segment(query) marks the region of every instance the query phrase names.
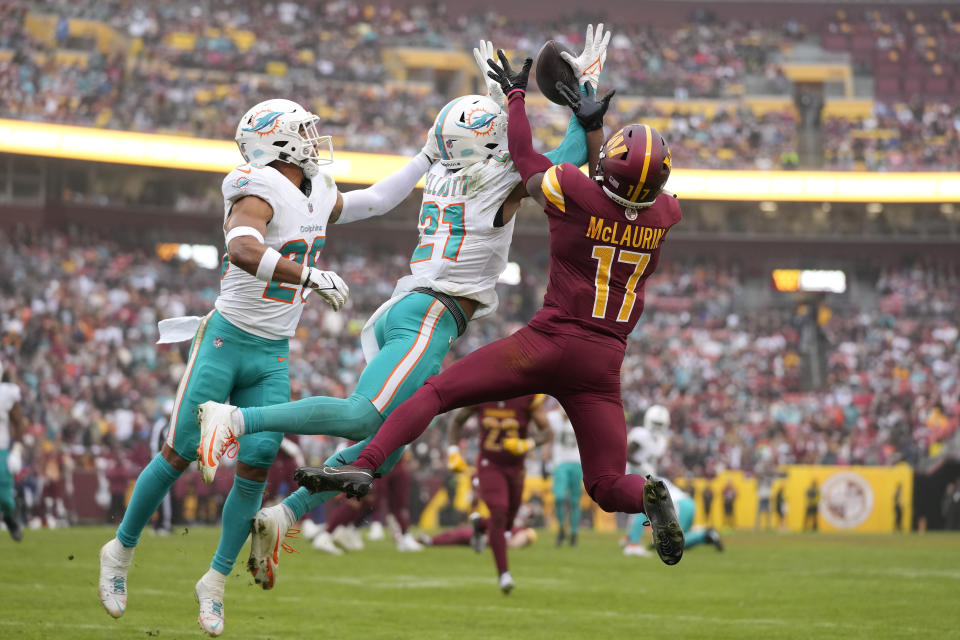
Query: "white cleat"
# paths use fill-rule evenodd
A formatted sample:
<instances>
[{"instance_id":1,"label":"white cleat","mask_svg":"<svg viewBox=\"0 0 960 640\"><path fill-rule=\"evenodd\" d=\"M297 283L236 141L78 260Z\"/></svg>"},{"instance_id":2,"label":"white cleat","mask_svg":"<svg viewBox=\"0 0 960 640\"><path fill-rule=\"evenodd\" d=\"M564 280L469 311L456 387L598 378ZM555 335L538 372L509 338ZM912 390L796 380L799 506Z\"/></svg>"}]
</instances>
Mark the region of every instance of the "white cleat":
<instances>
[{"instance_id":1,"label":"white cleat","mask_svg":"<svg viewBox=\"0 0 960 640\"><path fill-rule=\"evenodd\" d=\"M232 448L238 445L232 429L232 420L231 416L235 407L230 405L210 401L199 404L197 421L200 428L200 439L197 451L199 465L203 481L208 484L213 482L218 468L223 455Z\"/></svg>"},{"instance_id":2,"label":"white cleat","mask_svg":"<svg viewBox=\"0 0 960 640\"><path fill-rule=\"evenodd\" d=\"M99 553L100 570L98 585L98 596L101 603L108 614L115 618L121 617L124 613L126 608L127 596L126 582L128 569L132 560L133 548L124 548L118 540L114 538L103 546Z\"/></svg>"},{"instance_id":3,"label":"white cleat","mask_svg":"<svg viewBox=\"0 0 960 640\"><path fill-rule=\"evenodd\" d=\"M375 521L371 523L367 536L368 540L373 541L379 541L385 539L385 532L383 524L378 521Z\"/></svg>"},{"instance_id":4,"label":"white cleat","mask_svg":"<svg viewBox=\"0 0 960 640\"><path fill-rule=\"evenodd\" d=\"M342 555L343 551L335 544L330 533L324 530L322 531L314 537L312 545L315 550L334 555Z\"/></svg>"},{"instance_id":5,"label":"white cleat","mask_svg":"<svg viewBox=\"0 0 960 640\"><path fill-rule=\"evenodd\" d=\"M509 571L506 571L500 575L499 582L499 586L501 590L505 595L509 595L514 588L515 587L515 583Z\"/></svg>"},{"instance_id":6,"label":"white cleat","mask_svg":"<svg viewBox=\"0 0 960 640\"><path fill-rule=\"evenodd\" d=\"M195 586L195 598L199 606L198 623L207 634L214 637L222 634L224 629L224 618L223 589L209 586L202 577Z\"/></svg>"},{"instance_id":7,"label":"white cleat","mask_svg":"<svg viewBox=\"0 0 960 640\"><path fill-rule=\"evenodd\" d=\"M344 550L351 552L361 551L365 548L362 538L353 526L339 526L332 532L332 538L335 543Z\"/></svg>"},{"instance_id":8,"label":"white cleat","mask_svg":"<svg viewBox=\"0 0 960 640\"><path fill-rule=\"evenodd\" d=\"M423 547L409 532L402 535L397 541L397 550L401 552L418 552L423 550Z\"/></svg>"},{"instance_id":9,"label":"white cleat","mask_svg":"<svg viewBox=\"0 0 960 640\"><path fill-rule=\"evenodd\" d=\"M650 551L641 544L631 544L627 543L623 550L623 554L626 556L647 557L651 555Z\"/></svg>"},{"instance_id":10,"label":"white cleat","mask_svg":"<svg viewBox=\"0 0 960 640\"><path fill-rule=\"evenodd\" d=\"M301 531L304 538L308 540L313 540L323 529L322 525L318 525L309 519L304 519L301 523Z\"/></svg>"},{"instance_id":11,"label":"white cleat","mask_svg":"<svg viewBox=\"0 0 960 640\"><path fill-rule=\"evenodd\" d=\"M256 582L265 590L272 589L275 584L280 550L292 550L289 546L284 543L284 538L289 537L291 517L284 506L280 504L273 507L261 509L254 517L251 524L251 550L247 565Z\"/></svg>"}]
</instances>

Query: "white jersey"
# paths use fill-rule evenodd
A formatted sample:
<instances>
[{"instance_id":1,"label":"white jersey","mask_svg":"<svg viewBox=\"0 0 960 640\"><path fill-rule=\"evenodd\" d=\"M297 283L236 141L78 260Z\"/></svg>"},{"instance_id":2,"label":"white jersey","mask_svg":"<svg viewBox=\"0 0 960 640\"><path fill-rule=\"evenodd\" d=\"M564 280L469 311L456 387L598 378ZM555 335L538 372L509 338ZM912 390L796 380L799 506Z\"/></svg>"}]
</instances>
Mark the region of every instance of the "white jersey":
<instances>
[{"instance_id":1,"label":"white jersey","mask_svg":"<svg viewBox=\"0 0 960 640\"><path fill-rule=\"evenodd\" d=\"M0 450L6 450L11 448L11 436L9 426L9 414L14 405L20 401L21 397L21 392L17 385L9 383L0 383Z\"/></svg>"},{"instance_id":2,"label":"white jersey","mask_svg":"<svg viewBox=\"0 0 960 640\"><path fill-rule=\"evenodd\" d=\"M226 176L222 185L226 218L235 202L244 196L255 196L267 202L273 210L273 216L266 229L264 244L276 250L284 257L314 267L325 242L328 221L337 197L337 186L329 175L322 173L313 178L310 196L306 195L277 170L269 166L259 168L248 164L235 169ZM249 333L269 339L280 339L293 336L303 310L301 286L274 282L267 283L230 264L221 280L221 290L214 306L231 323Z\"/></svg>"},{"instance_id":3,"label":"white jersey","mask_svg":"<svg viewBox=\"0 0 960 640\"><path fill-rule=\"evenodd\" d=\"M580 463L580 456L575 434L571 422L561 411L552 411L547 415L553 436L552 451L552 460L555 465L566 463Z\"/></svg>"},{"instance_id":4,"label":"white jersey","mask_svg":"<svg viewBox=\"0 0 960 640\"><path fill-rule=\"evenodd\" d=\"M667 439L663 434L655 433L644 426L631 428L627 435L628 446L635 443L639 448L628 461L631 467L632 472L644 475L655 473L660 459L666 451L667 445Z\"/></svg>"},{"instance_id":5,"label":"white jersey","mask_svg":"<svg viewBox=\"0 0 960 640\"><path fill-rule=\"evenodd\" d=\"M437 163L433 164L426 175L419 221L420 239L410 261L412 275L399 280L394 296L401 295L416 287L424 286L447 294L476 300L479 305L473 317L477 318L494 313L498 303L495 286L506 265L516 217L501 226L495 226L497 215L510 192L520 183L520 175L505 151L459 171L450 170Z\"/></svg>"}]
</instances>

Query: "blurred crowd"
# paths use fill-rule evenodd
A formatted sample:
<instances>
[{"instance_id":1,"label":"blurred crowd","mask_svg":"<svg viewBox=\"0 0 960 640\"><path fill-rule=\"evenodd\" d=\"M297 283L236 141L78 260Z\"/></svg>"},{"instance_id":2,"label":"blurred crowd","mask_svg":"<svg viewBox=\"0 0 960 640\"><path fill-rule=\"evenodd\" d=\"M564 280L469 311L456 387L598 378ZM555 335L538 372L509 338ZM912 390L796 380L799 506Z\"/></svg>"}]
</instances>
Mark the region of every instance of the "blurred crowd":
<instances>
[{"instance_id":1,"label":"blurred crowd","mask_svg":"<svg viewBox=\"0 0 960 640\"><path fill-rule=\"evenodd\" d=\"M623 391L628 424L638 424L647 405L661 402L672 410L673 434L665 471L675 476L708 476L728 468L754 472L779 464L804 463L889 465L902 461L915 464L935 455L956 430L960 416L960 298L960 266L915 265L860 276L869 294L850 300L799 306L768 299L747 309L743 300L772 295L734 264L666 262L647 285L647 309L631 343L623 370ZM66 518L71 472L80 469L98 473L106 509L107 493L124 489L151 455L151 439L167 420L189 345L155 345L158 319L209 311L218 292L218 272L186 262L160 260L152 249L129 241L75 233L19 231L0 237L0 267L6 275L0 286L0 354L10 379L21 387L29 428L27 464L19 483L30 490L38 517L56 521ZM391 294L394 281L407 270L408 255L337 251L333 248L327 263L351 284L351 305L339 315L309 302L291 349L292 398L316 394L345 396L352 390L364 363L357 335L368 314ZM513 331L538 309L546 281L544 266L536 257L524 259L521 285L501 285L501 309L492 319L475 323L455 347L453 359ZM445 472L445 420L411 447L411 463L419 482L437 484ZM805 372L812 319L825 345L825 385L811 391ZM193 505L194 518L217 510L202 503L223 496L189 475L178 487L179 497ZM325 438L300 438L305 460L325 457L337 444Z\"/></svg>"},{"instance_id":2,"label":"blurred crowd","mask_svg":"<svg viewBox=\"0 0 960 640\"><path fill-rule=\"evenodd\" d=\"M517 21L488 10L468 10L438 2L399 7L365 5L339 0L331 2L251 2L247 0L211 0L149 4L131 0L79 3L62 0L4 0L0 32L0 116L140 131L170 132L224 139L232 139L239 114L266 97L289 96L318 113L341 149L413 155L435 115L450 96L435 91L436 75L430 71L403 82L390 80L391 47L467 49L483 37L517 52L533 53L550 37L579 50L583 43L583 16ZM741 102L748 83L763 94L789 95L791 86L775 62L777 54L809 35L807 27L790 18L777 27L716 18L705 12L693 12L684 24L668 27L617 18L602 82L621 96L724 99L729 106L680 112L648 104L623 108L609 121L612 128L637 119L658 123L672 145L677 166L713 168L793 168L797 166L796 110L759 114ZM890 95L869 119L841 118L825 123L825 163L837 168L956 170L959 156L957 105L934 101L904 110ZM554 122L546 133L551 141L563 132L565 119L540 106L535 118ZM71 27L71 21L84 21L85 28Z\"/></svg>"}]
</instances>

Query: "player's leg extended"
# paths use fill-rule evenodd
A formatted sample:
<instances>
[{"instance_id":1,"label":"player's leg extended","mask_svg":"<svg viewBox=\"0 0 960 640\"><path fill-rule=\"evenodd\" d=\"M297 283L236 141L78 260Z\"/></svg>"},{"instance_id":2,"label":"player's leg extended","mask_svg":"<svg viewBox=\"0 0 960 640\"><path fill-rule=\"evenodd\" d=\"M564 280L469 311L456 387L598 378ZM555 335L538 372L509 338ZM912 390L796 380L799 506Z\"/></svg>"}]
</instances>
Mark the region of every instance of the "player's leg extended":
<instances>
[{"instance_id":1,"label":"player's leg extended","mask_svg":"<svg viewBox=\"0 0 960 640\"><path fill-rule=\"evenodd\" d=\"M224 503L220 543L210 566L224 574L229 574L249 532L251 520L259 508L266 483L266 474L278 451L283 434L270 432L245 435L239 438L238 463L234 484ZM247 376L260 375L251 386L236 388L230 398L237 406L256 405L268 405L273 402L282 402L289 398L290 383L287 361L277 362L275 354L268 354L260 364L265 368L258 374L251 370L250 363L245 367ZM284 345L275 347L287 354L285 340Z\"/></svg>"},{"instance_id":2,"label":"player's leg extended","mask_svg":"<svg viewBox=\"0 0 960 640\"><path fill-rule=\"evenodd\" d=\"M674 564L679 561L683 550L683 533L667 490L662 481L654 480L647 488L645 479L639 476L625 473L627 445L625 420L617 384L563 394L558 399L569 417L577 438L587 492L600 508L608 512L645 513L649 519L660 557L667 564ZM602 379L599 373L594 379Z\"/></svg>"},{"instance_id":3,"label":"player's leg extended","mask_svg":"<svg viewBox=\"0 0 960 640\"><path fill-rule=\"evenodd\" d=\"M116 533L116 538L105 545L100 552L101 566L99 588L102 603L110 615L117 618L124 613L126 601L126 571L142 532L172 486L195 457L199 435L194 411L198 403L208 400L226 400L235 376L235 363L218 351L214 343L222 321L217 314L210 314L202 323L193 341L185 370L180 382L174 404L168 436L162 451L151 460L138 477L128 506Z\"/></svg>"},{"instance_id":4,"label":"player's leg extended","mask_svg":"<svg viewBox=\"0 0 960 640\"><path fill-rule=\"evenodd\" d=\"M477 474L480 497L487 506L490 512L487 531L488 543L492 551L498 577L508 571L508 566L505 533L509 526L510 489L507 475L499 468L494 466L478 467Z\"/></svg>"},{"instance_id":5,"label":"player's leg extended","mask_svg":"<svg viewBox=\"0 0 960 640\"><path fill-rule=\"evenodd\" d=\"M456 362L442 373L431 378L408 400L393 412L358 459L355 466L371 469L378 468L389 453L419 437L437 414L453 409L495 399L505 399L543 391L545 374L554 364L555 345L545 336L526 327L504 339L499 340L477 350Z\"/></svg>"},{"instance_id":6,"label":"player's leg extended","mask_svg":"<svg viewBox=\"0 0 960 640\"><path fill-rule=\"evenodd\" d=\"M9 450L0 450L0 512L10 534L15 541L20 541L22 537L22 528L16 516L15 492L14 479L8 468L8 462Z\"/></svg>"}]
</instances>

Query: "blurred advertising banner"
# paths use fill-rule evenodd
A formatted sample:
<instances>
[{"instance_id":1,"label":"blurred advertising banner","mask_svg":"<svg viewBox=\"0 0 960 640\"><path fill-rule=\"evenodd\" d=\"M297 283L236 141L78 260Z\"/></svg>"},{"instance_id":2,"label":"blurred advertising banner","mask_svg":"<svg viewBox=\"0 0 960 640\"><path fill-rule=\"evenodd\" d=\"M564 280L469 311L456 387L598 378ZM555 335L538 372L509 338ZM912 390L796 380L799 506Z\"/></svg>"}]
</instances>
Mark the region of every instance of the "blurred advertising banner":
<instances>
[{"instance_id":1,"label":"blurred advertising banner","mask_svg":"<svg viewBox=\"0 0 960 640\"><path fill-rule=\"evenodd\" d=\"M785 465L765 479L735 471L724 472L709 480L701 478L678 479L675 484L693 495L697 508L695 524L723 529L738 528L791 531L854 532L892 532L900 529L909 530L912 518L914 473L912 468L905 464L892 467L809 465Z\"/></svg>"}]
</instances>

